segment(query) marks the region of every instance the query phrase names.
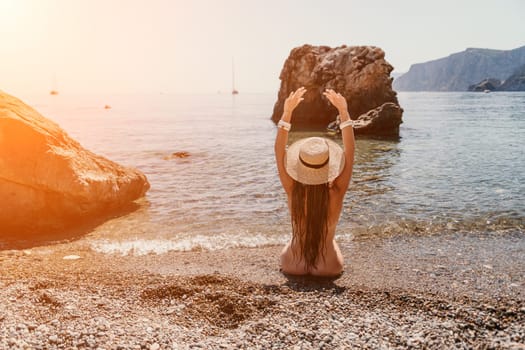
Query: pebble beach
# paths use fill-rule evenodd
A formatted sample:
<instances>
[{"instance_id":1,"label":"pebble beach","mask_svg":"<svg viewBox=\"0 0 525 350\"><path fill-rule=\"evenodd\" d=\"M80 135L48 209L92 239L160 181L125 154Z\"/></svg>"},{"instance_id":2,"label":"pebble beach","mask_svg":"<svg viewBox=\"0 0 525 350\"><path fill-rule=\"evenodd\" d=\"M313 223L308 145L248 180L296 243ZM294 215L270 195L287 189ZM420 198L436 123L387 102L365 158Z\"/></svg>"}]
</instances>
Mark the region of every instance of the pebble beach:
<instances>
[{"instance_id":1,"label":"pebble beach","mask_svg":"<svg viewBox=\"0 0 525 350\"><path fill-rule=\"evenodd\" d=\"M278 269L279 246L208 251L173 252L138 256L97 253L81 240L0 252L0 348L21 349L336 349L358 348L377 349L431 348L524 349L525 344L525 263L522 258L525 250L522 232L483 236L459 235L386 237L343 242L342 249L346 259L344 273L337 279L285 276Z\"/></svg>"}]
</instances>

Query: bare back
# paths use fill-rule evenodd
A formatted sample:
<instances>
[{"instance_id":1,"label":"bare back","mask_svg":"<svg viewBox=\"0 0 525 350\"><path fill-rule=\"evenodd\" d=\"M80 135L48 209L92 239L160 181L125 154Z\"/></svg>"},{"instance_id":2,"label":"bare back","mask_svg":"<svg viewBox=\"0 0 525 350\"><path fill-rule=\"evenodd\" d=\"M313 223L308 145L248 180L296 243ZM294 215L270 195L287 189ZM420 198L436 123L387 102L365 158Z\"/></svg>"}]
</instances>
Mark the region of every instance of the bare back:
<instances>
[{"instance_id":1,"label":"bare back","mask_svg":"<svg viewBox=\"0 0 525 350\"><path fill-rule=\"evenodd\" d=\"M340 194L336 188L331 187L329 193L328 220L328 229L324 246L324 251L319 253L319 259L315 268L310 270L307 269L304 259L300 256L300 248L296 245L292 245L292 240L285 246L281 254L281 270L286 273L302 275L307 274L329 276L334 276L340 274L343 269L343 258L339 248L335 240L335 232L342 208L342 204L344 196ZM291 195L288 193L288 206L291 213Z\"/></svg>"}]
</instances>

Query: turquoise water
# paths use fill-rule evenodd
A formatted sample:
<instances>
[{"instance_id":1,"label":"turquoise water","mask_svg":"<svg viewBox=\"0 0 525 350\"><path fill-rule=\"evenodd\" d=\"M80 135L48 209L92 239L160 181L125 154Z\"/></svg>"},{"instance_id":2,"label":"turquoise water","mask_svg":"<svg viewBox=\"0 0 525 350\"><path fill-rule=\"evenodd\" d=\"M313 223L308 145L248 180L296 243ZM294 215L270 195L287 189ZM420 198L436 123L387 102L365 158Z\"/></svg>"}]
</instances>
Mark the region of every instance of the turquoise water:
<instances>
[{"instance_id":1,"label":"turquoise water","mask_svg":"<svg viewBox=\"0 0 525 350\"><path fill-rule=\"evenodd\" d=\"M234 246L253 246L284 243L289 236L290 226L285 197L279 183L274 163L273 144L276 131L270 117L277 94L203 95L160 95L71 96L28 96L23 99L49 118L57 122L86 148L123 164L139 168L147 175L152 187L136 212L108 221L84 237L96 250L140 253L155 251L202 249L217 249ZM525 137L525 93L399 93L400 104L405 110L398 140L382 140L358 138L353 179L337 231L339 239L365 238L371 235L410 234L445 234L450 231L523 232L525 224L525 161L523 141ZM178 150L188 152L190 157L182 159L164 159ZM313 134L291 134L291 140ZM105 111L105 103L113 108Z\"/></svg>"}]
</instances>

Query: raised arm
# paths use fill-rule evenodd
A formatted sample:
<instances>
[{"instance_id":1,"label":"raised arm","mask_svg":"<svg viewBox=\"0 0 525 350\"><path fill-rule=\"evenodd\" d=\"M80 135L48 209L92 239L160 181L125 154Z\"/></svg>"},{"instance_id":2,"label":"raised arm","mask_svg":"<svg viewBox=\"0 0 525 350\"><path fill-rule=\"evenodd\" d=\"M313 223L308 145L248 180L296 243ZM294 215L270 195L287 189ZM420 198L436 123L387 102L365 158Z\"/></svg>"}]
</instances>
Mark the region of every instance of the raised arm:
<instances>
[{"instance_id":1,"label":"raised arm","mask_svg":"<svg viewBox=\"0 0 525 350\"><path fill-rule=\"evenodd\" d=\"M352 174L354 161L355 143L354 135L352 126L348 126L341 129L344 148L345 164L344 168L341 174L334 180L333 186L342 196L347 191ZM328 89L322 94L338 109L341 123L340 125L344 125L343 123L350 120L350 117L348 111L347 103L344 97L340 94L331 89Z\"/></svg>"},{"instance_id":2,"label":"raised arm","mask_svg":"<svg viewBox=\"0 0 525 350\"><path fill-rule=\"evenodd\" d=\"M284 162L285 160L286 147L288 140L288 130L282 127L278 127L275 143L275 152L276 162L280 179L284 190L289 194L291 193L293 186L293 180L286 171ZM285 125L290 123L293 111L303 99L303 96L306 90L303 86L294 92L291 92L287 99L285 100L283 114L281 118Z\"/></svg>"}]
</instances>

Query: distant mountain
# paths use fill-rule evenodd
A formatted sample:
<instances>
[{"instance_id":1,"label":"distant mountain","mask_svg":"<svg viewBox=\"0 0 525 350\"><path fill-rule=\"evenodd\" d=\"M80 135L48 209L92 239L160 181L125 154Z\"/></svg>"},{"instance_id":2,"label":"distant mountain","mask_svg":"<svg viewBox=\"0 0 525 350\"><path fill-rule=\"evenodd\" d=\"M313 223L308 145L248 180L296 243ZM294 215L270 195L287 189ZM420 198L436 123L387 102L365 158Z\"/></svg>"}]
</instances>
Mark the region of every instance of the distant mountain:
<instances>
[{"instance_id":1,"label":"distant mountain","mask_svg":"<svg viewBox=\"0 0 525 350\"><path fill-rule=\"evenodd\" d=\"M469 86L489 78L503 80L507 79L510 76L521 66L525 64L525 46L511 50L495 50L489 49L469 48L462 52L451 54L450 56L427 62L415 64L411 66L408 72L399 77L394 80L393 84L394 90L405 91L464 91L468 90Z\"/></svg>"}]
</instances>

